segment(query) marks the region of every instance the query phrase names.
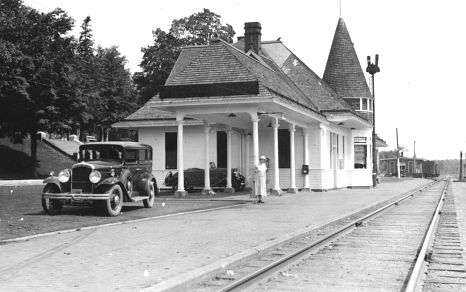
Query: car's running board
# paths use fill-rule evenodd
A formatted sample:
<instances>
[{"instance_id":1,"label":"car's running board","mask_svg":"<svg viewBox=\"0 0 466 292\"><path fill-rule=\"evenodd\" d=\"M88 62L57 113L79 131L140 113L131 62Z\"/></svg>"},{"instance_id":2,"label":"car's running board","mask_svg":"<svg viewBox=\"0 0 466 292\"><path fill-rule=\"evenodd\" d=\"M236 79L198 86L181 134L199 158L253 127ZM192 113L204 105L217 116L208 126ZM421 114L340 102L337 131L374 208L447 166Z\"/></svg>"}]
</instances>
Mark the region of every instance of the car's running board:
<instances>
[{"instance_id":1,"label":"car's running board","mask_svg":"<svg viewBox=\"0 0 466 292\"><path fill-rule=\"evenodd\" d=\"M144 200L149 198L149 196L134 196L136 197L131 197L131 200L134 201L139 201Z\"/></svg>"}]
</instances>

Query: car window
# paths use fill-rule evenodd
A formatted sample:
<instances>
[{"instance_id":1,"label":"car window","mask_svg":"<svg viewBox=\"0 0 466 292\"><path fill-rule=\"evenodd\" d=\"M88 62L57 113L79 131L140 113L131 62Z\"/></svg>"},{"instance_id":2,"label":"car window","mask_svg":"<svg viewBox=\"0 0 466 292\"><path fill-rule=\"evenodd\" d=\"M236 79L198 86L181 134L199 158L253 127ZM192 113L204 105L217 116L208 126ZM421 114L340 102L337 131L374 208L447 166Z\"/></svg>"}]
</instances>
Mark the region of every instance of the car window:
<instances>
[{"instance_id":1,"label":"car window","mask_svg":"<svg viewBox=\"0 0 466 292\"><path fill-rule=\"evenodd\" d=\"M147 163L147 153L146 149L140 149L139 152L139 163Z\"/></svg>"},{"instance_id":2,"label":"car window","mask_svg":"<svg viewBox=\"0 0 466 292\"><path fill-rule=\"evenodd\" d=\"M125 155L125 159L126 163L136 163L137 161L137 150L126 150Z\"/></svg>"},{"instance_id":3,"label":"car window","mask_svg":"<svg viewBox=\"0 0 466 292\"><path fill-rule=\"evenodd\" d=\"M78 156L79 161L98 161L96 160L102 161L115 160L122 161L122 152L118 147L105 145L93 145L91 146L81 147Z\"/></svg>"}]
</instances>

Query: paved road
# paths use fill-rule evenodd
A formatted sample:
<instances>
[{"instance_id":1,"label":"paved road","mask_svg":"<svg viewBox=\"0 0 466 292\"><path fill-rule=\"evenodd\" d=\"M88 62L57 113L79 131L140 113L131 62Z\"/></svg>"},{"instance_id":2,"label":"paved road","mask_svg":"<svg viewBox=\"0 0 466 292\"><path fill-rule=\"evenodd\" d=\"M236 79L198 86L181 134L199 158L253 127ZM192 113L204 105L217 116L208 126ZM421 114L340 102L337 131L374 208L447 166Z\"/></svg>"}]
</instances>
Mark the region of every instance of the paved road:
<instances>
[{"instance_id":1,"label":"paved road","mask_svg":"<svg viewBox=\"0 0 466 292\"><path fill-rule=\"evenodd\" d=\"M160 283L172 277L215 263L222 263L232 256L258 246L285 238L293 232L312 229L402 193L427 182L421 178L391 183L381 184L375 189L358 189L323 192L301 192L297 194L278 197L266 197L266 204L249 204L221 210L170 217L147 221L56 235L0 246L0 291L51 291L134 291Z\"/></svg>"}]
</instances>

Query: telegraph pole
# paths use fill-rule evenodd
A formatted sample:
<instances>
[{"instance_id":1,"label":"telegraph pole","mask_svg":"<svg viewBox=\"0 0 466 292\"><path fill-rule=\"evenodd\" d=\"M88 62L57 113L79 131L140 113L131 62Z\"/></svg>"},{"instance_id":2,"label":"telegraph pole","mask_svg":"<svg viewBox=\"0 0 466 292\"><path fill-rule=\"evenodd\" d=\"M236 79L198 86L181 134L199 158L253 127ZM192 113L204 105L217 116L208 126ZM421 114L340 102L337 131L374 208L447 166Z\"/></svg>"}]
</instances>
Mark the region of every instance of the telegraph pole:
<instances>
[{"instance_id":1,"label":"telegraph pole","mask_svg":"<svg viewBox=\"0 0 466 292\"><path fill-rule=\"evenodd\" d=\"M370 56L367 56L367 62L368 62L366 70L371 76L372 82L372 108L373 114L372 121L373 125L372 134L372 168L373 176L372 174L373 182L373 187L375 187L377 183L377 156L376 144L375 121L375 82L374 75L380 71L378 64L379 55L377 53L375 56L375 64L371 62Z\"/></svg>"}]
</instances>

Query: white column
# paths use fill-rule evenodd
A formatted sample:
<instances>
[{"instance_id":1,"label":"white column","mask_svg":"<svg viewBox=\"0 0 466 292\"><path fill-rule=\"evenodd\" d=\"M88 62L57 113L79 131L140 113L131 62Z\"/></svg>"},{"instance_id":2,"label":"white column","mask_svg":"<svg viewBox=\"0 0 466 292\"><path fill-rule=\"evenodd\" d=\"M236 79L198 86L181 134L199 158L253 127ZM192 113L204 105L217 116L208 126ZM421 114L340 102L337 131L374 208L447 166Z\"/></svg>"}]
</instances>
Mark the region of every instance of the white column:
<instances>
[{"instance_id":1,"label":"white column","mask_svg":"<svg viewBox=\"0 0 466 292\"><path fill-rule=\"evenodd\" d=\"M303 129L304 151L304 164L309 166L309 144L308 140L309 132L307 128L303 128L302 131ZM303 190L306 191L310 191L310 182L309 173L304 175L304 183Z\"/></svg>"},{"instance_id":2,"label":"white column","mask_svg":"<svg viewBox=\"0 0 466 292\"><path fill-rule=\"evenodd\" d=\"M259 119L258 117L254 117L252 118L253 128L253 158L254 166L259 164L259 140L258 127Z\"/></svg>"},{"instance_id":3,"label":"white column","mask_svg":"<svg viewBox=\"0 0 466 292\"><path fill-rule=\"evenodd\" d=\"M295 124L291 124L289 125L290 139L290 186L288 189L288 193L295 193L297 192L295 175L295 143L294 145L295 136L294 134L296 130L295 128Z\"/></svg>"},{"instance_id":4,"label":"white column","mask_svg":"<svg viewBox=\"0 0 466 292\"><path fill-rule=\"evenodd\" d=\"M280 196L282 193L282 191L279 184L279 164L278 143L278 130L279 126L278 122L278 118L274 118L273 129L273 135L274 151L273 149L274 157L273 162L274 182L274 186L272 190L272 195L276 195Z\"/></svg>"},{"instance_id":5,"label":"white column","mask_svg":"<svg viewBox=\"0 0 466 292\"><path fill-rule=\"evenodd\" d=\"M258 125L259 119L256 115L252 117L253 129L253 167L255 167L259 162L259 144L258 129ZM251 197L254 197L254 192L251 192ZM255 185L250 186L254 188Z\"/></svg>"},{"instance_id":6,"label":"white column","mask_svg":"<svg viewBox=\"0 0 466 292\"><path fill-rule=\"evenodd\" d=\"M214 195L215 193L211 190L210 181L210 166L209 161L210 147L210 139L209 141L210 135L210 130L211 128L209 124L205 124L203 128L204 128L205 152L205 170L204 185L204 189L202 190L202 194L207 195Z\"/></svg>"},{"instance_id":7,"label":"white column","mask_svg":"<svg viewBox=\"0 0 466 292\"><path fill-rule=\"evenodd\" d=\"M231 193L235 191L232 187L231 172L231 167L232 167L231 163L232 143L232 131L231 127L229 127L226 132L227 132L227 175L226 173L227 178L226 187L224 191L224 192Z\"/></svg>"},{"instance_id":8,"label":"white column","mask_svg":"<svg viewBox=\"0 0 466 292\"><path fill-rule=\"evenodd\" d=\"M187 193L184 188L184 165L183 146L184 142L183 137L184 139L183 128L183 115L182 117L181 115L176 117L178 127L177 144L177 157L178 179L178 189L175 193L175 197L182 197L187 196Z\"/></svg>"}]
</instances>

